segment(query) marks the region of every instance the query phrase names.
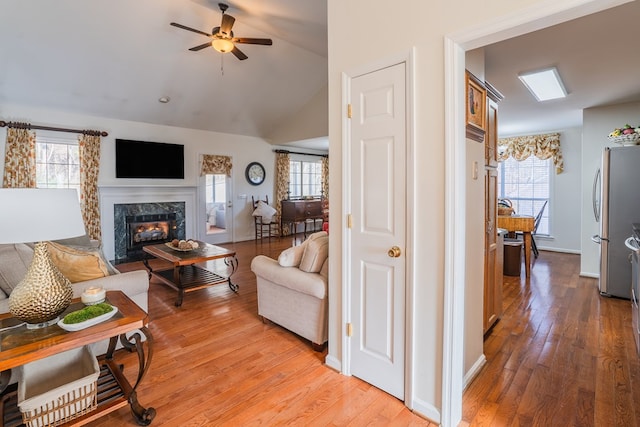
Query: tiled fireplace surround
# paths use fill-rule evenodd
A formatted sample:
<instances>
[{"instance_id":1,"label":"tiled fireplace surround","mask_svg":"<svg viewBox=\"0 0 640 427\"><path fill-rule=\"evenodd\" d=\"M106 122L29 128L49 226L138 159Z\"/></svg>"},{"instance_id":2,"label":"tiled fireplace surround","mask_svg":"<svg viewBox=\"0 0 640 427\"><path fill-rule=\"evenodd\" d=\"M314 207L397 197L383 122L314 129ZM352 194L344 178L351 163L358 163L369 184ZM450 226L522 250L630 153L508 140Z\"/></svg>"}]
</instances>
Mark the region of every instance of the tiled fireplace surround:
<instances>
[{"instance_id":1,"label":"tiled fireplace surround","mask_svg":"<svg viewBox=\"0 0 640 427\"><path fill-rule=\"evenodd\" d=\"M196 187L171 187L123 186L117 187L107 186L99 188L100 198L103 249L107 259L117 261L126 256L126 231L123 217L127 215L150 214L176 212L178 229L183 236L196 236L195 222L196 218Z\"/></svg>"}]
</instances>

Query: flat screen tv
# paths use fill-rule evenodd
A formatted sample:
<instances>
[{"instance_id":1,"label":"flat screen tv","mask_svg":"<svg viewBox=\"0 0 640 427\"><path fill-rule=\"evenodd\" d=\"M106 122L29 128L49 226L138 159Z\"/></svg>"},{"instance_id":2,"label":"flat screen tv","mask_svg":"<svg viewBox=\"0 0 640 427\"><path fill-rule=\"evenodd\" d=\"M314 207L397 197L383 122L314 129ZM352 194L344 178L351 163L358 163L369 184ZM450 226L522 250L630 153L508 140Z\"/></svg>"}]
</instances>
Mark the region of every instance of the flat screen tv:
<instances>
[{"instance_id":1,"label":"flat screen tv","mask_svg":"<svg viewBox=\"0 0 640 427\"><path fill-rule=\"evenodd\" d=\"M130 140L122 139L115 139L116 167L116 178L141 178L164 179L184 179L184 145Z\"/></svg>"}]
</instances>

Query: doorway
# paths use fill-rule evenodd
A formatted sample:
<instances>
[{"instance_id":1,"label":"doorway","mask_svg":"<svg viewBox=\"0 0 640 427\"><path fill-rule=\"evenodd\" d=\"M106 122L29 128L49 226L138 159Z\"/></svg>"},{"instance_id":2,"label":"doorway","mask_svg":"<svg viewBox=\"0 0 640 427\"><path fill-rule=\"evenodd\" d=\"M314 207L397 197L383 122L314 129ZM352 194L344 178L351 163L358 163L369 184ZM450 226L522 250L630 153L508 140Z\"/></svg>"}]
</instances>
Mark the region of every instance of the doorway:
<instances>
[{"instance_id":1,"label":"doorway","mask_svg":"<svg viewBox=\"0 0 640 427\"><path fill-rule=\"evenodd\" d=\"M225 174L206 174L199 178L199 202L200 222L198 227L199 233L199 240L208 243L214 244L231 242L233 240L232 211L231 179Z\"/></svg>"},{"instance_id":2,"label":"doorway","mask_svg":"<svg viewBox=\"0 0 640 427\"><path fill-rule=\"evenodd\" d=\"M591 0L576 6L540 7L524 10L510 16L509 20L485 26L482 31L470 30L457 33L453 36L445 37L445 84L446 144L445 163L452 177L452 184L446 188L446 216L450 223L464 223L465 217L465 191L464 186L454 185L458 181L464 181L466 166L464 162L465 144L464 132L460 133L458 129L464 129L464 97L459 95L464 93L465 51L475 49L502 40L564 22L622 4L627 1L599 1ZM465 280L464 273L454 260L464 259L465 237L464 233L447 226L445 236L446 240L452 242L453 253L445 261L445 272L451 279L445 286L444 316L445 320L443 349L445 356L443 366L443 404L441 424L445 426L456 425L462 418L463 366L460 356L464 351L463 331L464 317L464 294Z\"/></svg>"}]
</instances>

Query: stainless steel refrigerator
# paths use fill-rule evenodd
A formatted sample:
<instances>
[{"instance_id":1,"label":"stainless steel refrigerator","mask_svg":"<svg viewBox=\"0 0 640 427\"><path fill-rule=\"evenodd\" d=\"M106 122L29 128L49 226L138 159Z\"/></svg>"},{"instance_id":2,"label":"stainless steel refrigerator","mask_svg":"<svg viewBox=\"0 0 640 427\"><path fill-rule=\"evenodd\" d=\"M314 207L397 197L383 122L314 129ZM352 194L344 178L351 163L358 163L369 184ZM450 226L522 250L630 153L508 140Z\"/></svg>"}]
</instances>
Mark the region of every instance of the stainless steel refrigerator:
<instances>
[{"instance_id":1,"label":"stainless steel refrigerator","mask_svg":"<svg viewBox=\"0 0 640 427\"><path fill-rule=\"evenodd\" d=\"M631 299L631 275L630 252L624 242L632 234L632 224L640 222L640 146L606 147L603 153L601 167L596 173L593 188L593 206L594 214L600 226L599 235L592 236L592 240L600 245L600 267L599 290L602 295Z\"/></svg>"}]
</instances>

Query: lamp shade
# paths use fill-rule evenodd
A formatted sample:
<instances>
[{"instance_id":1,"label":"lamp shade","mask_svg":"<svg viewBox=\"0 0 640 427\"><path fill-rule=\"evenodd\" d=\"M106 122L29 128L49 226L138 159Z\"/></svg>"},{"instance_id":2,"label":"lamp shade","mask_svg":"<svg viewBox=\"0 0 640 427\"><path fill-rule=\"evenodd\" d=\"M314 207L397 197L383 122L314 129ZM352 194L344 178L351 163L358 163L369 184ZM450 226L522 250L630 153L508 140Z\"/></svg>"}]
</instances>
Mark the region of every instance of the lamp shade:
<instances>
[{"instance_id":1,"label":"lamp shade","mask_svg":"<svg viewBox=\"0 0 640 427\"><path fill-rule=\"evenodd\" d=\"M234 45L232 41L228 39L222 38L215 38L211 43L215 50L216 50L222 53L230 52L234 47Z\"/></svg>"},{"instance_id":2,"label":"lamp shade","mask_svg":"<svg viewBox=\"0 0 640 427\"><path fill-rule=\"evenodd\" d=\"M0 188L0 244L34 242L62 239L84 235L85 231L76 189L44 189L22 188Z\"/></svg>"}]
</instances>

